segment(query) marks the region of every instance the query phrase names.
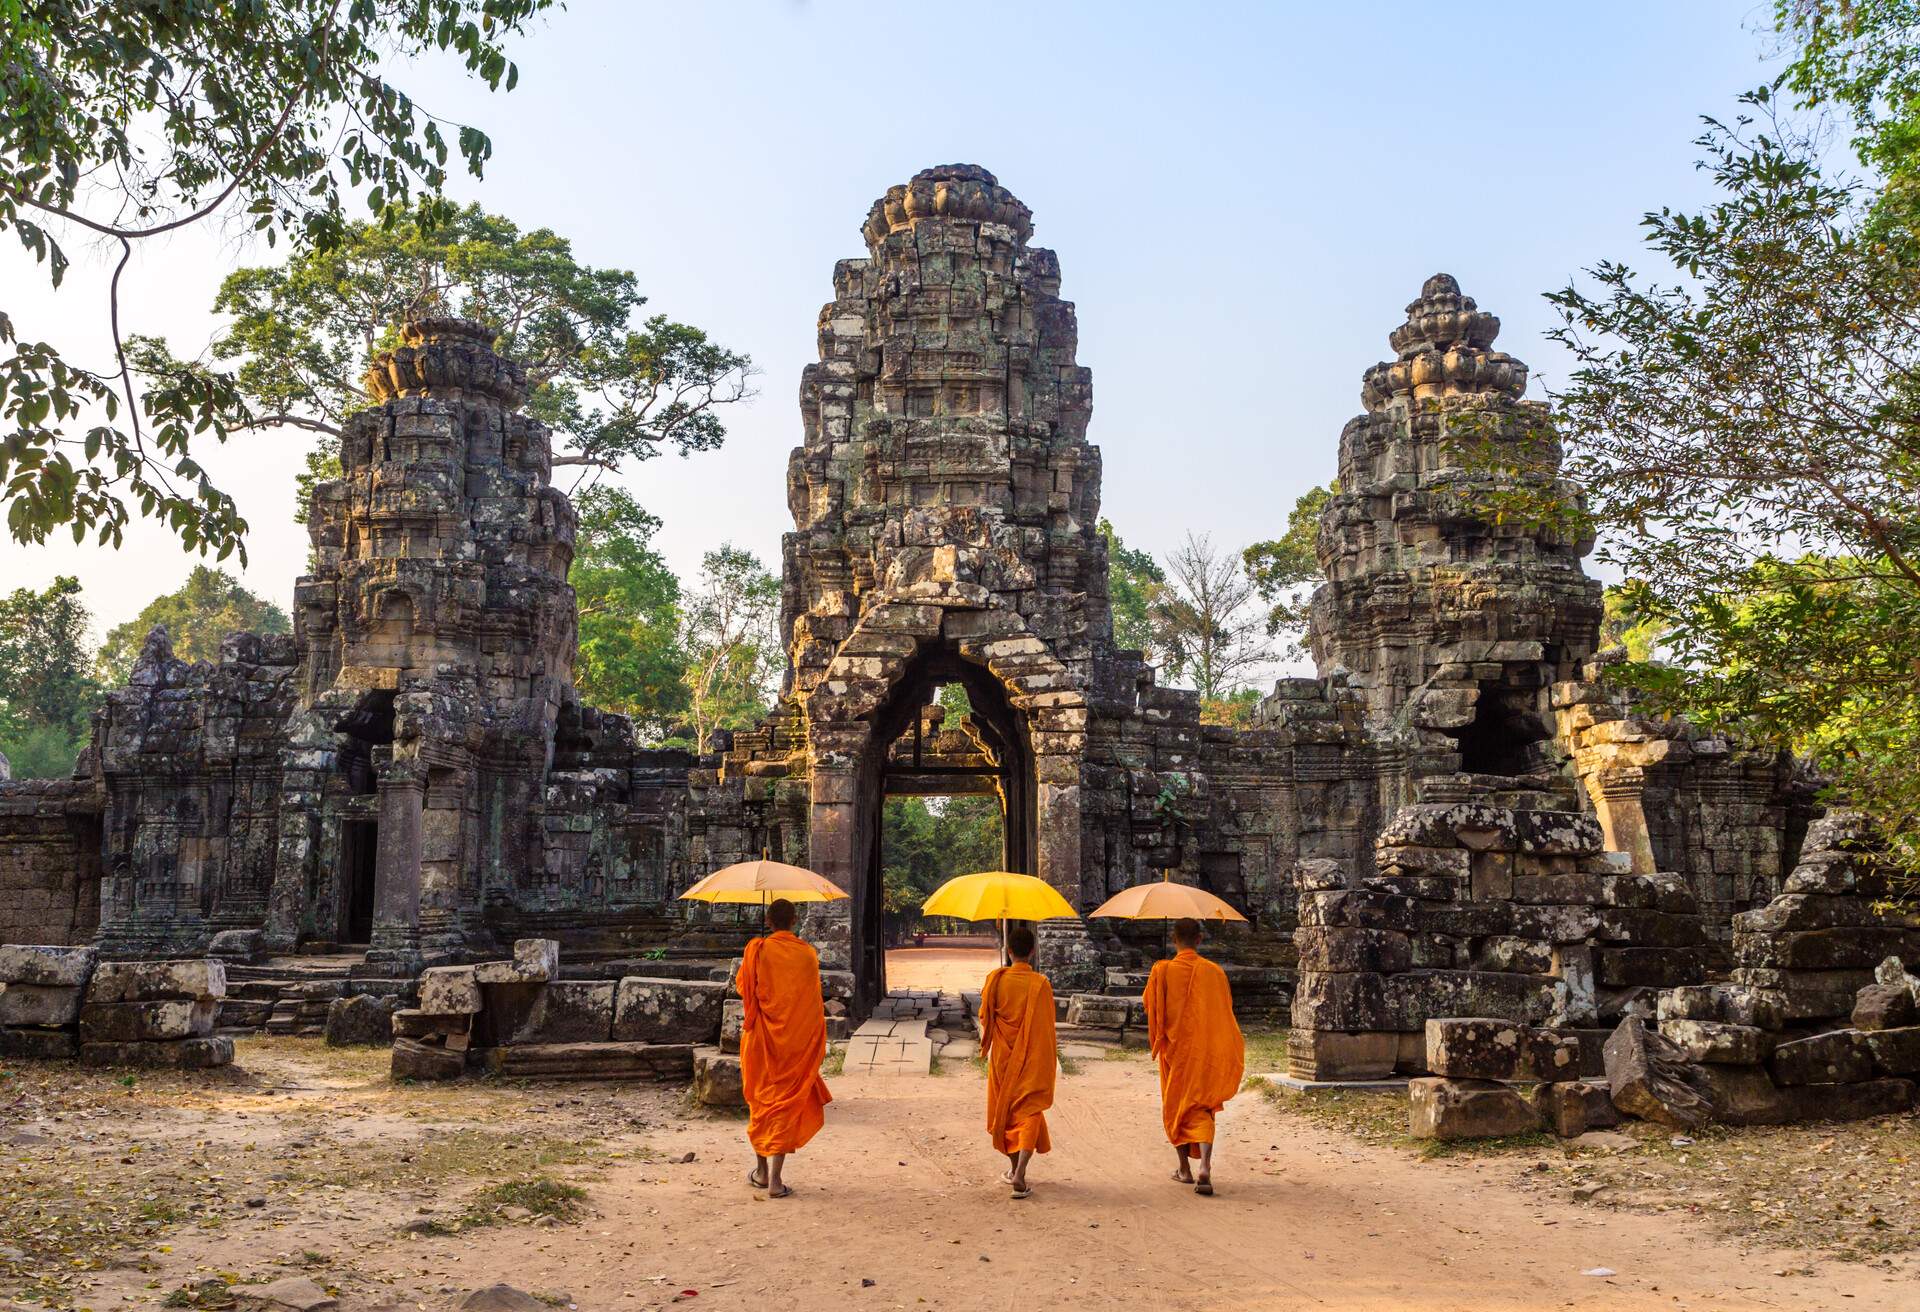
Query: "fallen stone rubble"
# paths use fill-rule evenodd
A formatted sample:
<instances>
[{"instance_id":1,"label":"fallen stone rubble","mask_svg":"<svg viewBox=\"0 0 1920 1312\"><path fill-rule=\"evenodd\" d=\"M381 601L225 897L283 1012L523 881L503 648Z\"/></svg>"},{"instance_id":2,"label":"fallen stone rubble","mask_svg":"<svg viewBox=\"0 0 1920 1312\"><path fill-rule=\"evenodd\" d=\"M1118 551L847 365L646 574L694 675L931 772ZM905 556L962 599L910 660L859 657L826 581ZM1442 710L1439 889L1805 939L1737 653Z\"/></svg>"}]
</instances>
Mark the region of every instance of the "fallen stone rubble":
<instances>
[{"instance_id":1,"label":"fallen stone rubble","mask_svg":"<svg viewBox=\"0 0 1920 1312\"><path fill-rule=\"evenodd\" d=\"M231 1038L213 1033L217 1011L226 988L225 966L216 959L100 962L95 949L41 945L0 945L0 1056L75 1059L90 1065L190 1068L208 1068L229 1064L234 1056Z\"/></svg>"}]
</instances>

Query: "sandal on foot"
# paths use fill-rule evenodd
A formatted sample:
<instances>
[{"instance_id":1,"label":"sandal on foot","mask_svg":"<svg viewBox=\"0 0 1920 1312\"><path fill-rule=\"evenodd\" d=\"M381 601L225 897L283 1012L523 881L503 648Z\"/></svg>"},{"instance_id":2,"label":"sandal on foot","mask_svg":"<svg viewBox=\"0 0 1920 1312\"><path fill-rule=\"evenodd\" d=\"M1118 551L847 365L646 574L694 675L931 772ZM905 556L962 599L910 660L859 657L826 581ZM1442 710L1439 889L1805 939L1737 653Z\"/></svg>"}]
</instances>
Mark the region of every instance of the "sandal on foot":
<instances>
[{"instance_id":1,"label":"sandal on foot","mask_svg":"<svg viewBox=\"0 0 1920 1312\"><path fill-rule=\"evenodd\" d=\"M1193 1177L1189 1175L1183 1175L1177 1172L1171 1174L1170 1178L1175 1182L1184 1185L1191 1185L1195 1183Z\"/></svg>"},{"instance_id":2,"label":"sandal on foot","mask_svg":"<svg viewBox=\"0 0 1920 1312\"><path fill-rule=\"evenodd\" d=\"M1010 1196L1010 1201L1018 1201L1027 1199L1032 1196L1032 1187L1014 1188Z\"/></svg>"},{"instance_id":3,"label":"sandal on foot","mask_svg":"<svg viewBox=\"0 0 1920 1312\"><path fill-rule=\"evenodd\" d=\"M753 1172L749 1172L746 1178L748 1183L752 1189L761 1190L767 1188L766 1181Z\"/></svg>"},{"instance_id":4,"label":"sandal on foot","mask_svg":"<svg viewBox=\"0 0 1920 1312\"><path fill-rule=\"evenodd\" d=\"M1200 1181L1195 1183L1194 1190L1197 1195L1210 1197L1214 1195L1214 1189L1210 1181Z\"/></svg>"},{"instance_id":5,"label":"sandal on foot","mask_svg":"<svg viewBox=\"0 0 1920 1312\"><path fill-rule=\"evenodd\" d=\"M769 1199L782 1199L790 1196L795 1192L791 1186L782 1185L778 1190L769 1190L767 1195Z\"/></svg>"}]
</instances>

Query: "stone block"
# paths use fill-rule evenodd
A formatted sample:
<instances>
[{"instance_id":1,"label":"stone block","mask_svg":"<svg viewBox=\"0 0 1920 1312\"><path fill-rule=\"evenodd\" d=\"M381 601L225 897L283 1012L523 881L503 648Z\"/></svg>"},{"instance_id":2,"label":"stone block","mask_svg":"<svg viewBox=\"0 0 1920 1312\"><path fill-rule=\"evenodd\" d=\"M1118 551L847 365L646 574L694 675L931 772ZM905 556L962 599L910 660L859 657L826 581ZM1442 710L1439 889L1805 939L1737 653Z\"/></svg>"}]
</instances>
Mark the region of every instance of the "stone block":
<instances>
[{"instance_id":1,"label":"stone block","mask_svg":"<svg viewBox=\"0 0 1920 1312\"><path fill-rule=\"evenodd\" d=\"M76 1032L68 1028L20 1028L0 1027L0 1058L14 1059L27 1058L43 1060L70 1060L77 1056L78 1044Z\"/></svg>"},{"instance_id":2,"label":"stone block","mask_svg":"<svg viewBox=\"0 0 1920 1312\"><path fill-rule=\"evenodd\" d=\"M1715 1021L1673 1019L1659 1021L1659 1032L1679 1048L1688 1062L1731 1065L1757 1065L1763 1063L1773 1049L1773 1038L1768 1032L1752 1026L1733 1025Z\"/></svg>"},{"instance_id":3,"label":"stone block","mask_svg":"<svg viewBox=\"0 0 1920 1312\"><path fill-rule=\"evenodd\" d=\"M1311 973L1302 974L1297 986L1291 1009L1292 1025L1296 1030L1370 1032L1400 1029L1395 1011L1386 1000L1387 977L1377 973Z\"/></svg>"},{"instance_id":4,"label":"stone block","mask_svg":"<svg viewBox=\"0 0 1920 1312\"><path fill-rule=\"evenodd\" d=\"M9 983L0 988L0 1026L68 1026L77 1021L84 994L83 986L76 985L34 985Z\"/></svg>"},{"instance_id":5,"label":"stone block","mask_svg":"<svg viewBox=\"0 0 1920 1312\"><path fill-rule=\"evenodd\" d=\"M1669 988L1698 982L1708 974L1707 951L1704 947L1602 947L1595 951L1596 978L1599 984L1612 987L1638 987Z\"/></svg>"},{"instance_id":6,"label":"stone block","mask_svg":"<svg viewBox=\"0 0 1920 1312\"><path fill-rule=\"evenodd\" d=\"M1410 1131L1413 1138L1449 1141L1454 1140L1504 1137L1537 1130L1541 1125L1539 1114L1520 1091L1493 1081L1422 1077L1409 1081Z\"/></svg>"},{"instance_id":7,"label":"stone block","mask_svg":"<svg viewBox=\"0 0 1920 1312\"><path fill-rule=\"evenodd\" d=\"M744 1001L737 997L728 997L723 1004L719 1043L723 1053L739 1053L744 1017Z\"/></svg>"},{"instance_id":8,"label":"stone block","mask_svg":"<svg viewBox=\"0 0 1920 1312\"><path fill-rule=\"evenodd\" d=\"M568 1042L493 1048L485 1053L486 1068L500 1076L540 1079L623 1079L682 1084L692 1081L694 1068L693 1045L598 1042Z\"/></svg>"},{"instance_id":9,"label":"stone block","mask_svg":"<svg viewBox=\"0 0 1920 1312\"><path fill-rule=\"evenodd\" d=\"M1497 1018L1435 1018L1425 1023L1425 1059L1427 1069L1439 1076L1495 1081L1548 1081L1569 1079L1579 1073L1579 1041Z\"/></svg>"},{"instance_id":10,"label":"stone block","mask_svg":"<svg viewBox=\"0 0 1920 1312\"><path fill-rule=\"evenodd\" d=\"M504 1045L552 1045L610 1041L617 984L612 981L560 981L527 987L532 999L525 1008L502 1012L494 1021L496 1038Z\"/></svg>"},{"instance_id":11,"label":"stone block","mask_svg":"<svg viewBox=\"0 0 1920 1312\"><path fill-rule=\"evenodd\" d=\"M550 981L559 978L560 945L556 940L529 938L516 940L513 951L513 960L523 977L532 982Z\"/></svg>"},{"instance_id":12,"label":"stone block","mask_svg":"<svg viewBox=\"0 0 1920 1312\"><path fill-rule=\"evenodd\" d=\"M1657 1019L1689 1019L1755 1027L1767 1030L1779 1030L1786 1023L1780 997L1774 991L1743 985L1716 984L1680 986L1663 992L1657 1002Z\"/></svg>"},{"instance_id":13,"label":"stone block","mask_svg":"<svg viewBox=\"0 0 1920 1312\"><path fill-rule=\"evenodd\" d=\"M169 999L153 1002L121 1003L87 1003L82 1007L79 1018L79 1036L82 1043L121 1043L183 1039L211 1034L219 1004L210 999Z\"/></svg>"},{"instance_id":14,"label":"stone block","mask_svg":"<svg viewBox=\"0 0 1920 1312\"><path fill-rule=\"evenodd\" d=\"M416 1008L404 1008L393 1011L390 1018L391 1034L397 1038L418 1039L445 1034L456 1029L465 1032L470 1025L470 1018L465 1016L452 1017L431 1015Z\"/></svg>"},{"instance_id":15,"label":"stone block","mask_svg":"<svg viewBox=\"0 0 1920 1312\"><path fill-rule=\"evenodd\" d=\"M725 983L626 976L617 986L610 1037L616 1041L707 1044L716 1040L730 989Z\"/></svg>"},{"instance_id":16,"label":"stone block","mask_svg":"<svg viewBox=\"0 0 1920 1312\"><path fill-rule=\"evenodd\" d=\"M93 1003L116 1003L154 1001L170 999L221 999L226 993L226 970L224 962L208 959L185 959L162 961L124 961L102 962L96 966L88 989L87 1000Z\"/></svg>"},{"instance_id":17,"label":"stone block","mask_svg":"<svg viewBox=\"0 0 1920 1312\"><path fill-rule=\"evenodd\" d=\"M78 1060L88 1065L186 1069L207 1069L231 1064L234 1053L232 1040L223 1034L164 1041L102 1042L81 1042Z\"/></svg>"},{"instance_id":18,"label":"stone block","mask_svg":"<svg viewBox=\"0 0 1920 1312\"><path fill-rule=\"evenodd\" d=\"M1568 1080L1538 1084L1533 1091L1533 1104L1543 1126L1560 1138L1573 1138L1590 1130L1609 1128L1620 1124L1620 1113L1612 1102L1610 1088L1604 1081Z\"/></svg>"},{"instance_id":19,"label":"stone block","mask_svg":"<svg viewBox=\"0 0 1920 1312\"><path fill-rule=\"evenodd\" d=\"M1125 1029L1129 1019L1129 999L1096 993L1077 993L1070 996L1067 1014L1067 1024L1091 1028Z\"/></svg>"},{"instance_id":20,"label":"stone block","mask_svg":"<svg viewBox=\"0 0 1920 1312\"><path fill-rule=\"evenodd\" d=\"M1688 1066L1678 1047L1646 1029L1641 1019L1632 1016L1622 1021L1604 1048L1607 1079L1615 1106L1625 1113L1685 1130L1704 1124L1713 1113L1712 1103L1700 1086L1703 1082L1696 1072L1702 1068Z\"/></svg>"},{"instance_id":21,"label":"stone block","mask_svg":"<svg viewBox=\"0 0 1920 1312\"><path fill-rule=\"evenodd\" d=\"M1866 1033L1866 1041L1873 1057L1876 1069L1881 1074L1891 1076L1920 1076L1920 1025L1902 1028L1878 1030Z\"/></svg>"},{"instance_id":22,"label":"stone block","mask_svg":"<svg viewBox=\"0 0 1920 1312\"><path fill-rule=\"evenodd\" d=\"M395 1038L392 1048L390 1077L395 1080L439 1081L459 1078L465 1070L465 1053L407 1038Z\"/></svg>"},{"instance_id":23,"label":"stone block","mask_svg":"<svg viewBox=\"0 0 1920 1312\"><path fill-rule=\"evenodd\" d=\"M1875 983L1859 990L1851 1017L1854 1028L1862 1030L1892 1030L1920 1024L1920 1007L1905 985Z\"/></svg>"},{"instance_id":24,"label":"stone block","mask_svg":"<svg viewBox=\"0 0 1920 1312\"><path fill-rule=\"evenodd\" d=\"M384 1045L390 1042L394 1033L393 1018L395 1010L390 999L369 995L333 999L328 1009L325 1030L325 1041L330 1046Z\"/></svg>"},{"instance_id":25,"label":"stone block","mask_svg":"<svg viewBox=\"0 0 1920 1312\"><path fill-rule=\"evenodd\" d=\"M45 945L9 945L0 945L0 984L16 984L46 987L85 987L97 962L97 952L94 948Z\"/></svg>"},{"instance_id":26,"label":"stone block","mask_svg":"<svg viewBox=\"0 0 1920 1312\"><path fill-rule=\"evenodd\" d=\"M745 1106L739 1057L710 1051L696 1054L694 1063L693 1098L702 1106L736 1108Z\"/></svg>"},{"instance_id":27,"label":"stone block","mask_svg":"<svg viewBox=\"0 0 1920 1312\"><path fill-rule=\"evenodd\" d=\"M1841 1084L1810 1084L1782 1090L1789 1100L1796 1121L1853 1121L1906 1112L1914 1108L1915 1084L1912 1080L1888 1078Z\"/></svg>"},{"instance_id":28,"label":"stone block","mask_svg":"<svg viewBox=\"0 0 1920 1312\"><path fill-rule=\"evenodd\" d=\"M1349 1026L1344 1028L1385 1028L1419 1031L1430 1017L1496 1017L1531 1025L1545 1024L1564 1011L1567 987L1563 982L1533 976L1481 971L1435 971L1411 971L1385 978L1384 993L1389 1024L1374 1026Z\"/></svg>"},{"instance_id":29,"label":"stone block","mask_svg":"<svg viewBox=\"0 0 1920 1312\"><path fill-rule=\"evenodd\" d=\"M1853 1083L1870 1079L1874 1071L1873 1053L1865 1034L1856 1030L1839 1030L1779 1043L1769 1058L1768 1066L1775 1082L1782 1086Z\"/></svg>"},{"instance_id":30,"label":"stone block","mask_svg":"<svg viewBox=\"0 0 1920 1312\"><path fill-rule=\"evenodd\" d=\"M1406 934L1387 930L1356 928L1302 926L1294 933L1299 969L1303 971L1396 973L1412 968L1410 945Z\"/></svg>"},{"instance_id":31,"label":"stone block","mask_svg":"<svg viewBox=\"0 0 1920 1312\"><path fill-rule=\"evenodd\" d=\"M1707 1065L1700 1068L1703 1085L1713 1107L1713 1121L1734 1125L1775 1125L1788 1123L1795 1118L1795 1103L1788 1093L1774 1083L1762 1066Z\"/></svg>"},{"instance_id":32,"label":"stone block","mask_svg":"<svg viewBox=\"0 0 1920 1312\"><path fill-rule=\"evenodd\" d=\"M1549 945L1535 940L1496 934L1476 941L1471 951L1471 961L1474 969L1504 973L1547 975L1553 971L1554 951Z\"/></svg>"},{"instance_id":33,"label":"stone block","mask_svg":"<svg viewBox=\"0 0 1920 1312\"><path fill-rule=\"evenodd\" d=\"M1401 1035L1393 1032L1351 1033L1296 1028L1288 1032L1288 1073L1302 1080L1336 1081L1384 1079L1392 1075L1398 1062Z\"/></svg>"},{"instance_id":34,"label":"stone block","mask_svg":"<svg viewBox=\"0 0 1920 1312\"><path fill-rule=\"evenodd\" d=\"M474 967L470 966L431 967L420 975L417 1009L430 1015L448 1016L478 1014L482 1009L482 998Z\"/></svg>"}]
</instances>

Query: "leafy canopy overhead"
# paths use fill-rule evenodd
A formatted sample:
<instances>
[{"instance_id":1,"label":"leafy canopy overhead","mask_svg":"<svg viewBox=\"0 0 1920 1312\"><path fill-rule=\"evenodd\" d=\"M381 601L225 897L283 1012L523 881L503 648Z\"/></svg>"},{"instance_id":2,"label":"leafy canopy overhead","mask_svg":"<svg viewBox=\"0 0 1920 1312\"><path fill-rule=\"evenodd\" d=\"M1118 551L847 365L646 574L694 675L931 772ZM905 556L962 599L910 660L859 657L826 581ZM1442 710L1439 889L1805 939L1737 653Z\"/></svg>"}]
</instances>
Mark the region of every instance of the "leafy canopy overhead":
<instances>
[{"instance_id":1,"label":"leafy canopy overhead","mask_svg":"<svg viewBox=\"0 0 1920 1312\"><path fill-rule=\"evenodd\" d=\"M587 490L575 500L579 520L574 561L569 576L576 593L579 619L579 644L574 682L588 703L633 717L643 738L658 741L691 708L686 652L681 643L680 583L651 542L661 523L621 489L603 486Z\"/></svg>"},{"instance_id":2,"label":"leafy canopy overhead","mask_svg":"<svg viewBox=\"0 0 1920 1312\"><path fill-rule=\"evenodd\" d=\"M0 0L0 230L12 231L59 286L70 262L62 243L77 236L115 253L106 326L114 346L113 364L99 371L76 363L59 344L27 338L0 305L0 497L14 539L38 543L61 527L117 544L133 511L163 520L188 548L225 555L240 549L247 526L231 496L215 485L188 450L196 436L227 437L242 398L231 376L198 370L139 375L130 351L131 316L120 283L137 244L207 221L244 216L271 245L288 236L300 248L332 249L345 238L352 195L385 225L444 222L451 210L439 195L454 159L477 177L492 148L484 132L436 119L385 77L389 66L445 51L490 88L512 87L519 76L504 49L552 0L166 0Z\"/></svg>"}]
</instances>

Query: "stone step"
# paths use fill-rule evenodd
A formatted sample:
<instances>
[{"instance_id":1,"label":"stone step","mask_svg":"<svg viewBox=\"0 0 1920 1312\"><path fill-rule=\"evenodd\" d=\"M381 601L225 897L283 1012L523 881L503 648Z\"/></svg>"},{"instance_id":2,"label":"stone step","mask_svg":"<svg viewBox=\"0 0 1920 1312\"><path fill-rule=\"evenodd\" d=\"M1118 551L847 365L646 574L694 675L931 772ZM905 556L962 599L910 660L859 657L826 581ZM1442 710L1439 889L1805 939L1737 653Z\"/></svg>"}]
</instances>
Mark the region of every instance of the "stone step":
<instances>
[{"instance_id":1,"label":"stone step","mask_svg":"<svg viewBox=\"0 0 1920 1312\"><path fill-rule=\"evenodd\" d=\"M634 1042L536 1044L490 1048L482 1054L483 1065L495 1075L535 1079L641 1080L660 1083L685 1083L693 1078L694 1046L689 1044L651 1044Z\"/></svg>"}]
</instances>

